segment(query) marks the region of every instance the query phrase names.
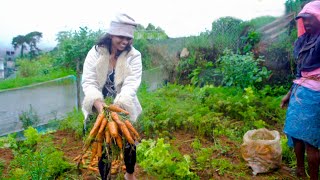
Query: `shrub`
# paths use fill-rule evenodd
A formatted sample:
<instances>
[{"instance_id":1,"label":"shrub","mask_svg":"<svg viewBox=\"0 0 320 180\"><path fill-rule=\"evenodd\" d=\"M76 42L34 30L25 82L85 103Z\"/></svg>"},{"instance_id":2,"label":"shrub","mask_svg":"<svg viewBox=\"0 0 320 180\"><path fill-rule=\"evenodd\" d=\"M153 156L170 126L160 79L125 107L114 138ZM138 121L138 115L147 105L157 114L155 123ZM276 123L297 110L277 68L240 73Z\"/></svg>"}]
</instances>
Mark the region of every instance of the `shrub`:
<instances>
[{"instance_id":1,"label":"shrub","mask_svg":"<svg viewBox=\"0 0 320 180\"><path fill-rule=\"evenodd\" d=\"M264 80L270 76L271 72L266 69L266 67L260 67L258 64L264 61L261 57L255 60L252 53L248 53L245 55L234 54L234 53L227 49L226 49L223 56L218 59L217 66L217 73L222 75L222 84L226 86L234 86L238 87L243 88L251 86L258 87Z\"/></svg>"},{"instance_id":2,"label":"shrub","mask_svg":"<svg viewBox=\"0 0 320 180\"><path fill-rule=\"evenodd\" d=\"M19 119L22 123L23 128L25 129L29 127L29 126L33 126L33 127L37 125L40 121L39 117L35 111L32 107L31 103L30 106L30 107L28 111L24 111L19 115Z\"/></svg>"}]
</instances>

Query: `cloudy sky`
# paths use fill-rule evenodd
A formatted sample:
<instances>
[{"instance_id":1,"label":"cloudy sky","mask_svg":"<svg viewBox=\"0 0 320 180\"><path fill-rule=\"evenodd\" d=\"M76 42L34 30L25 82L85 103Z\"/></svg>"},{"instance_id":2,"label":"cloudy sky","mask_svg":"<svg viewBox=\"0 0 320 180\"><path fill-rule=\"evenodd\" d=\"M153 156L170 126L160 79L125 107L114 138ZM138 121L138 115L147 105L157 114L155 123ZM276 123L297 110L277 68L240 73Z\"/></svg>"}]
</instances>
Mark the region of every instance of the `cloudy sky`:
<instances>
[{"instance_id":1,"label":"cloudy sky","mask_svg":"<svg viewBox=\"0 0 320 180\"><path fill-rule=\"evenodd\" d=\"M0 15L1 19L0 38L0 44L10 46L12 38L18 35L24 35L33 31L38 31L43 33L42 44L56 45L55 39L58 32L64 30L78 30L79 27L86 26L93 30L106 29L116 13L125 12L145 27L150 23L161 28L171 37L180 37L193 35L197 35L201 32L211 29L212 22L220 17L229 16L235 17L244 20L249 20L256 17L268 15L277 17L284 15L284 4L286 0L160 0L122 0L118 1L102 0L1 0Z\"/></svg>"}]
</instances>

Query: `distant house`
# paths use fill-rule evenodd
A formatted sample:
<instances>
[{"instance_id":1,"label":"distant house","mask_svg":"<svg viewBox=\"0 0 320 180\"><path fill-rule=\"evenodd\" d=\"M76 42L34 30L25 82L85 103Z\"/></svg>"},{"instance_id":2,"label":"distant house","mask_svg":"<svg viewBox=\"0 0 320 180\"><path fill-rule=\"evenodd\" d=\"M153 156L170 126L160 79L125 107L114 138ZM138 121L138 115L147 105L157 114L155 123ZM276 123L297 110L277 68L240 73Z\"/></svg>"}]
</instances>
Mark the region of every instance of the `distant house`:
<instances>
[{"instance_id":1,"label":"distant house","mask_svg":"<svg viewBox=\"0 0 320 180\"><path fill-rule=\"evenodd\" d=\"M6 78L12 74L14 72L15 68L15 51L9 50L7 50L5 55L4 64L4 78Z\"/></svg>"},{"instance_id":2,"label":"distant house","mask_svg":"<svg viewBox=\"0 0 320 180\"><path fill-rule=\"evenodd\" d=\"M0 58L0 79L4 79L5 77L5 72L4 65L5 61L4 58Z\"/></svg>"}]
</instances>

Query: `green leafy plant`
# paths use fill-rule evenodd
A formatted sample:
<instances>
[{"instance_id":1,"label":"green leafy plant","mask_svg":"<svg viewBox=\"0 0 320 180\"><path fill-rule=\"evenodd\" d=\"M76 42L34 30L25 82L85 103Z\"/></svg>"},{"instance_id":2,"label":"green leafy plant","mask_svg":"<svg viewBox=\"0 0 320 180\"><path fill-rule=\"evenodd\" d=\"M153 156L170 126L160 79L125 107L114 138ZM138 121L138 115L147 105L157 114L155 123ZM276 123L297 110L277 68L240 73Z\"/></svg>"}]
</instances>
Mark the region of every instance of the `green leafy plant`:
<instances>
[{"instance_id":1,"label":"green leafy plant","mask_svg":"<svg viewBox=\"0 0 320 180\"><path fill-rule=\"evenodd\" d=\"M4 160L0 158L0 179L2 177L5 166L5 161Z\"/></svg>"},{"instance_id":2,"label":"green leafy plant","mask_svg":"<svg viewBox=\"0 0 320 180\"><path fill-rule=\"evenodd\" d=\"M39 141L40 139L38 138L42 137L38 134L37 130L30 126L24 131L24 135L26 139L25 138L24 144L28 146L28 147L32 147L36 145Z\"/></svg>"},{"instance_id":3,"label":"green leafy plant","mask_svg":"<svg viewBox=\"0 0 320 180\"><path fill-rule=\"evenodd\" d=\"M217 73L222 75L223 79L222 81L223 85L228 86L236 86L242 88L253 86L258 87L259 83L261 84L264 80L270 76L271 72L264 67L260 67L259 65L263 60L262 58L254 59L252 53L249 53L245 55L241 55L235 54L229 50L226 49L223 56L218 60L217 65Z\"/></svg>"},{"instance_id":4,"label":"green leafy plant","mask_svg":"<svg viewBox=\"0 0 320 180\"><path fill-rule=\"evenodd\" d=\"M55 179L58 175L66 170L71 168L70 164L64 160L63 156L63 152L59 151L56 149L50 136L40 135L33 127L29 127L24 133L25 140L16 144L19 146L14 151L14 158L10 164L10 178L15 179ZM32 146L32 148L29 147Z\"/></svg>"},{"instance_id":5,"label":"green leafy plant","mask_svg":"<svg viewBox=\"0 0 320 180\"><path fill-rule=\"evenodd\" d=\"M156 141L152 140L144 140L138 145L137 150L137 160L139 165L143 167L145 171L161 179L171 178L176 179L200 179L197 175L190 171L190 166L191 164L190 157L186 155L184 157L170 146L172 145L164 143L164 139L160 138Z\"/></svg>"},{"instance_id":6,"label":"green leafy plant","mask_svg":"<svg viewBox=\"0 0 320 180\"><path fill-rule=\"evenodd\" d=\"M71 130L79 137L81 137L83 133L83 125L84 117L82 111L79 111L75 109L71 112L67 113L67 116L64 118L60 120L58 120L59 125L58 129L65 130Z\"/></svg>"},{"instance_id":7,"label":"green leafy plant","mask_svg":"<svg viewBox=\"0 0 320 180\"><path fill-rule=\"evenodd\" d=\"M217 171L219 175L223 175L227 172L231 172L234 168L235 170L235 165L234 165L229 161L225 159L213 159L211 162L212 168L216 169L216 171Z\"/></svg>"},{"instance_id":8,"label":"green leafy plant","mask_svg":"<svg viewBox=\"0 0 320 180\"><path fill-rule=\"evenodd\" d=\"M31 104L30 103L29 109L28 111L24 111L19 115L19 119L22 123L23 128L26 129L30 126L36 126L40 121L39 117L34 109L33 109Z\"/></svg>"}]
</instances>

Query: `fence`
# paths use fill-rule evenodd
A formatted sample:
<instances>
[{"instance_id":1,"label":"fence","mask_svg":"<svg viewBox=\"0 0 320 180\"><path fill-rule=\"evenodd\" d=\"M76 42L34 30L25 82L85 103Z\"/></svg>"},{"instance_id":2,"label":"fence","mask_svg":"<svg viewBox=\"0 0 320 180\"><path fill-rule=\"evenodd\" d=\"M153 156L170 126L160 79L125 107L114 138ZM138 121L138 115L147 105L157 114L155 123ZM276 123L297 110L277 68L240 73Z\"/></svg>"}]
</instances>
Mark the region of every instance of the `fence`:
<instances>
[{"instance_id":1,"label":"fence","mask_svg":"<svg viewBox=\"0 0 320 180\"><path fill-rule=\"evenodd\" d=\"M0 136L6 135L11 133L23 131L22 122L19 120L19 116L24 112L30 111L30 106L40 119L39 126L48 124L49 120L61 119L67 115L67 113L72 112L77 106L76 81L75 76L69 76L67 77L61 78L54 80L25 87L1 91L0 92ZM144 71L142 77L142 82L147 84L147 85L151 91L156 89L161 86L166 78L166 76L162 68L155 68L155 69ZM80 99L83 99L83 93L80 93Z\"/></svg>"}]
</instances>

